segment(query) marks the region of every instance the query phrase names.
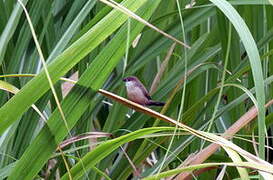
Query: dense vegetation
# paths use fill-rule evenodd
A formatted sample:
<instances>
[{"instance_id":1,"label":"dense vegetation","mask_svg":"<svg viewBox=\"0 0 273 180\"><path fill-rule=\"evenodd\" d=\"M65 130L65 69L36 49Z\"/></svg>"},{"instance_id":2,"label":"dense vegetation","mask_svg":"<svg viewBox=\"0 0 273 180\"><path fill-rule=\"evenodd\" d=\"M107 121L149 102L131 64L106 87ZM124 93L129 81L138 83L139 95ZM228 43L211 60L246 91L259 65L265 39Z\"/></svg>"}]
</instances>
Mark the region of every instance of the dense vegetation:
<instances>
[{"instance_id":1,"label":"dense vegetation","mask_svg":"<svg viewBox=\"0 0 273 180\"><path fill-rule=\"evenodd\" d=\"M159 179L165 177L181 179L188 177L199 179L244 179L257 178L272 179L272 143L271 135L273 92L273 65L272 61L273 47L273 15L272 0L118 0L114 2L110 0L12 0L0 0L0 175L0 179L120 179ZM165 101L166 105L162 108L156 107L143 107L121 98L127 96L122 78L136 75L149 90L154 100Z\"/></svg>"}]
</instances>

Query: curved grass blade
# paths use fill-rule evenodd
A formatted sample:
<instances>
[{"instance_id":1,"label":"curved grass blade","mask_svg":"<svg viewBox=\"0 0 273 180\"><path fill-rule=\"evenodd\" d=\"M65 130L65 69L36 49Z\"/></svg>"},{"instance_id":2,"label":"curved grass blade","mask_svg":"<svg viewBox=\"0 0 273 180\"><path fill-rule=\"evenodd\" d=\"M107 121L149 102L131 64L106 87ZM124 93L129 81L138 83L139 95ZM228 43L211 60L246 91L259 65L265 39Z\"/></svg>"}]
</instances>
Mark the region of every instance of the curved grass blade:
<instances>
[{"instance_id":1,"label":"curved grass blade","mask_svg":"<svg viewBox=\"0 0 273 180\"><path fill-rule=\"evenodd\" d=\"M95 165L101 160L104 158L119 147L125 143L132 141L142 136L157 132L163 131L174 130L174 128L172 127L155 127L151 128L147 128L136 131L117 138L112 140L107 141L100 145L92 151L85 155L82 161L87 169L90 168ZM82 176L84 172L80 163L77 163L71 170L72 177L76 179ZM68 179L68 175L67 174L62 177L62 180Z\"/></svg>"},{"instance_id":2,"label":"curved grass blade","mask_svg":"<svg viewBox=\"0 0 273 180\"><path fill-rule=\"evenodd\" d=\"M263 74L260 57L259 54L256 43L255 42L246 24L242 18L238 13L227 1L223 0L209 0L218 7L227 17L231 22L235 28L240 37L248 55L250 62L252 72L255 86L256 96L258 104L258 111L259 133L259 154L262 159L266 158L265 157L265 153L264 149L265 143L265 107L264 109L265 100L264 83Z\"/></svg>"},{"instance_id":3,"label":"curved grass blade","mask_svg":"<svg viewBox=\"0 0 273 180\"><path fill-rule=\"evenodd\" d=\"M78 82L71 91L65 98L62 103L62 107L66 117L69 127L72 128L90 105L91 105L90 109L94 109L94 100L92 99L96 94L95 90L101 87L109 75L121 59L125 52L126 48L125 41L127 37L123 35L127 30L126 23L107 45L103 50L93 61L89 68L83 73ZM68 132L60 118L59 111L54 111L48 121L47 126L43 127L39 135L35 138L26 151L16 164L16 166L13 170L10 179L16 179L20 178L31 179L35 176L47 161L55 150L57 146L66 136ZM144 26L140 23L135 21L132 23L131 42L137 36ZM154 9L148 6L142 6L138 12L146 19L150 17ZM160 2L160 0L155 1L147 1L148 5L156 7Z\"/></svg>"},{"instance_id":4,"label":"curved grass blade","mask_svg":"<svg viewBox=\"0 0 273 180\"><path fill-rule=\"evenodd\" d=\"M104 40L109 36L126 21L128 17L122 13L116 10L114 10L110 13L92 28L84 35L80 39L74 43L55 59L52 63L48 65L48 70L51 77L53 83L57 82L59 78L65 74L68 71L96 47ZM49 85L46 81L46 76L45 71L43 71L39 74L28 83L13 97L0 109L0 135L15 121L36 101L49 89ZM147 1L145 0L133 1L129 0L125 0L123 5L130 8L130 10L135 11ZM32 96L28 96L31 91Z\"/></svg>"},{"instance_id":5,"label":"curved grass blade","mask_svg":"<svg viewBox=\"0 0 273 180\"><path fill-rule=\"evenodd\" d=\"M0 64L1 66L7 47L9 42L12 36L16 29L15 27L18 25L20 19L20 15L21 15L23 10L21 8L19 4L20 3L17 3L8 21L7 25L6 25L4 30L1 35L0 40ZM27 4L28 0L22 0L22 3Z\"/></svg>"},{"instance_id":6,"label":"curved grass blade","mask_svg":"<svg viewBox=\"0 0 273 180\"><path fill-rule=\"evenodd\" d=\"M265 166L260 166L256 163L244 162L240 162L236 163L207 163L195 165L175 169L160 173L160 174L152 176L147 177L142 180L155 180L178 174L179 173L191 171L193 171L197 169L206 168L204 167L219 166L225 165L229 166L242 167L247 167L253 169L265 170L271 173L273 172Z\"/></svg>"}]
</instances>

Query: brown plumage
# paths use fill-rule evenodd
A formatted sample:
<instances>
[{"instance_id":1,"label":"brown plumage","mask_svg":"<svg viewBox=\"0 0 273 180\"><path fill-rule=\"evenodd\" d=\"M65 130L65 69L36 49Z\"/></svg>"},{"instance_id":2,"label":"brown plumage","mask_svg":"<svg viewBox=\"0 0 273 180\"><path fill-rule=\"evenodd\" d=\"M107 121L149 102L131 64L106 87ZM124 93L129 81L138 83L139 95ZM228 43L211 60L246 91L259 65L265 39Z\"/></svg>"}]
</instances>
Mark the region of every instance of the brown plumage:
<instances>
[{"instance_id":1,"label":"brown plumage","mask_svg":"<svg viewBox=\"0 0 273 180\"><path fill-rule=\"evenodd\" d=\"M124 81L126 86L127 94L128 99L139 104L146 106L163 106L166 104L162 102L157 102L152 100L151 97L146 89L143 84L139 81L137 77L133 76L129 76L131 77L124 78L123 81Z\"/></svg>"}]
</instances>

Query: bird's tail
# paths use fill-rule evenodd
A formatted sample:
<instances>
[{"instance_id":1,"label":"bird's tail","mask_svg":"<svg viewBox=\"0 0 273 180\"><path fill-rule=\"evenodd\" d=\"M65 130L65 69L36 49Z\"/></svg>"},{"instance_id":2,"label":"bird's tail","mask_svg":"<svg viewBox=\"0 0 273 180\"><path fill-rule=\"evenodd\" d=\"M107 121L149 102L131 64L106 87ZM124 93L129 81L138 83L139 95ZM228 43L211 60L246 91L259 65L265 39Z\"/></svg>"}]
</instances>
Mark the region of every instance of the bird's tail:
<instances>
[{"instance_id":1,"label":"bird's tail","mask_svg":"<svg viewBox=\"0 0 273 180\"><path fill-rule=\"evenodd\" d=\"M166 104L163 102L158 102L150 100L147 105L150 106L163 106Z\"/></svg>"}]
</instances>

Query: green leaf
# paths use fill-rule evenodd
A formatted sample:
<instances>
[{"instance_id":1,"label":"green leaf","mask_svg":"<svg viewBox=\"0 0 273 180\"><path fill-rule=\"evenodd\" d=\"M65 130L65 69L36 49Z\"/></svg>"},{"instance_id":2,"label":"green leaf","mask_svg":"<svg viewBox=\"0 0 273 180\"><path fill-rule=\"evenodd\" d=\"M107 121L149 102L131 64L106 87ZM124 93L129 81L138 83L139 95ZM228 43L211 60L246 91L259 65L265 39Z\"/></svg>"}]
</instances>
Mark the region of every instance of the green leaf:
<instances>
[{"instance_id":1,"label":"green leaf","mask_svg":"<svg viewBox=\"0 0 273 180\"><path fill-rule=\"evenodd\" d=\"M3 59L4 61L4 56L9 42L12 36L16 29L15 27L18 25L19 21L21 15L23 10L22 9L19 4L20 3L17 3L6 25L4 30L1 35L0 40L0 64L1 66ZM27 4L28 0L21 0L23 4Z\"/></svg>"},{"instance_id":2,"label":"green leaf","mask_svg":"<svg viewBox=\"0 0 273 180\"><path fill-rule=\"evenodd\" d=\"M265 153L264 149L265 143L265 107L264 109L265 100L264 83L263 74L260 57L259 54L256 44L248 28L244 21L238 13L227 1L223 0L209 0L213 3L222 11L231 22L235 28L241 39L247 52L250 62L252 72L255 86L256 96L258 104L258 110L259 132L259 153L260 157L264 159L265 157Z\"/></svg>"},{"instance_id":3,"label":"green leaf","mask_svg":"<svg viewBox=\"0 0 273 180\"><path fill-rule=\"evenodd\" d=\"M90 152L85 155L82 159L82 161L77 163L71 170L72 177L76 179L80 177L84 174L85 170L87 170L98 163L98 162L104 158L119 147L125 143L129 142L141 137L142 136L157 132L164 131L172 130L175 128L171 127L152 127L154 128L149 128L141 129L136 131L117 138L112 140L107 141L100 145ZM69 179L68 174L67 174L62 177L62 180ZM84 164L84 169L83 167Z\"/></svg>"},{"instance_id":4,"label":"green leaf","mask_svg":"<svg viewBox=\"0 0 273 180\"><path fill-rule=\"evenodd\" d=\"M126 48L126 36L123 35L127 30L127 25L125 24L118 32L115 37L111 40L101 53L94 60L82 75L78 82L64 100L61 105L69 127L71 129L90 105L91 109L95 108L93 98L97 93L92 89L97 89L101 87L109 75L121 59L125 52ZM15 168L13 169L11 179L23 178L30 179L35 176L50 157L51 154L56 150L57 144L59 144L68 133L70 129L66 129L63 121L60 116L58 110L55 110L39 134L33 141L29 147L17 163ZM145 18L149 18L154 10L149 5L154 5L156 9L156 6L160 1L160 0L146 2L149 4L140 8L138 12ZM132 28L131 37L130 42L139 34L139 32L143 29L144 25L135 21L131 24Z\"/></svg>"},{"instance_id":5,"label":"green leaf","mask_svg":"<svg viewBox=\"0 0 273 180\"><path fill-rule=\"evenodd\" d=\"M60 77L64 75L83 58L109 36L127 20L127 16L123 14L116 10L114 10L110 13L98 23L94 26L84 35L80 39L74 43L68 48L60 55L48 66L48 70L52 80L54 83L58 81ZM47 81L46 76L44 71L40 73L28 83L13 97L0 109L0 135L15 121L35 102L49 89L49 85ZM133 11L137 10L146 0L133 1L131 0L125 0L122 4L126 7ZM93 86L94 90L98 90L98 86ZM29 96L29 92L31 92L31 96ZM17 113L12 113L16 110Z\"/></svg>"}]
</instances>

